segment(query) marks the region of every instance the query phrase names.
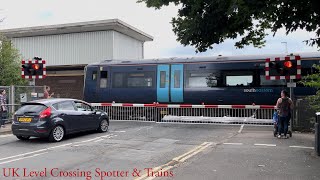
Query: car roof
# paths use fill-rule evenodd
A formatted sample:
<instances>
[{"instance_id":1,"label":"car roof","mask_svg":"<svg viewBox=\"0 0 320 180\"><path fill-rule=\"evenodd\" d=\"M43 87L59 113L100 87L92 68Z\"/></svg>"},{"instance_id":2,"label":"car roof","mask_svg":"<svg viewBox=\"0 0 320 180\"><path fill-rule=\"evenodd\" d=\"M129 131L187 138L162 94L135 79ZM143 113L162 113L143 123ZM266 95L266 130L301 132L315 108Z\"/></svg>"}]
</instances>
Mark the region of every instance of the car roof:
<instances>
[{"instance_id":1,"label":"car roof","mask_svg":"<svg viewBox=\"0 0 320 180\"><path fill-rule=\"evenodd\" d=\"M48 99L42 99L26 102L22 104L42 104L48 106L49 106L56 103L67 101L78 101L88 103L86 102L78 99L66 98L52 98Z\"/></svg>"}]
</instances>

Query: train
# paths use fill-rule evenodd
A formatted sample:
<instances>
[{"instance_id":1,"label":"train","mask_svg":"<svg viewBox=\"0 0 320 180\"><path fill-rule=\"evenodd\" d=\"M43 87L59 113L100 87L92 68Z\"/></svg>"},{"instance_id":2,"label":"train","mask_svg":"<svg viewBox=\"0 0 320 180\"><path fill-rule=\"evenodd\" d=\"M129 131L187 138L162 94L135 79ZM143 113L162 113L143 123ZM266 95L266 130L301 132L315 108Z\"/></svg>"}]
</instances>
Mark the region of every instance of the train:
<instances>
[{"instance_id":1,"label":"train","mask_svg":"<svg viewBox=\"0 0 320 180\"><path fill-rule=\"evenodd\" d=\"M113 102L120 103L143 103L188 104L241 105L247 104L274 105L279 97L281 90L289 90L286 84L290 81L286 79L270 80L266 78L266 59L271 58L288 56L288 54L268 54L264 55L217 56L203 57L150 59L134 60L104 60L100 62L89 64L85 67L84 88L84 100L88 102L97 103ZM300 56L301 60L301 76L303 77L314 72L313 64L319 65L320 59L320 52L312 52L310 53L300 53L290 54L290 56ZM305 87L302 83L297 83L292 92L293 97L302 97L315 94L317 89L310 87ZM292 82L299 82L295 78Z\"/></svg>"}]
</instances>

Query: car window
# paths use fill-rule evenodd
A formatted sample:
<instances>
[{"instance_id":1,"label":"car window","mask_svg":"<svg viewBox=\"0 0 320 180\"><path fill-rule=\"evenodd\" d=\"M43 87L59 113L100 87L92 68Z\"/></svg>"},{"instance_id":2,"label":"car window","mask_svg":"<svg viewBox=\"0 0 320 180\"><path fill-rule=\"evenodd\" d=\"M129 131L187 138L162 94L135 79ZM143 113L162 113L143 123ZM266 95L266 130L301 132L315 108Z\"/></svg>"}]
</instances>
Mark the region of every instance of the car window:
<instances>
[{"instance_id":1,"label":"car window","mask_svg":"<svg viewBox=\"0 0 320 180\"><path fill-rule=\"evenodd\" d=\"M45 109L46 109L46 106L39 104L40 105L36 104L27 104L25 105L24 105L19 109L15 112L18 114L31 113L39 113Z\"/></svg>"},{"instance_id":2,"label":"car window","mask_svg":"<svg viewBox=\"0 0 320 180\"><path fill-rule=\"evenodd\" d=\"M76 107L78 111L92 111L92 110L91 106L88 105L81 102L75 102Z\"/></svg>"},{"instance_id":3,"label":"car window","mask_svg":"<svg viewBox=\"0 0 320 180\"><path fill-rule=\"evenodd\" d=\"M57 110L74 110L72 111L76 110L72 102L73 101L64 101L66 102L61 102L54 104L53 103L53 107Z\"/></svg>"}]
</instances>

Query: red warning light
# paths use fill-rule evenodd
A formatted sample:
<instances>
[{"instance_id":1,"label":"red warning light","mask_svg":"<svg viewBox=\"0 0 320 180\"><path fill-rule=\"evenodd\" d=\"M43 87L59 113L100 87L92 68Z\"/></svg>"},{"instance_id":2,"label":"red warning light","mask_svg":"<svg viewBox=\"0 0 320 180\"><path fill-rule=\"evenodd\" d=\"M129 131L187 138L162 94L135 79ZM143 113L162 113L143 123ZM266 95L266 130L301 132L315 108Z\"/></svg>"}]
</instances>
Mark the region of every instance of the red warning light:
<instances>
[{"instance_id":1,"label":"red warning light","mask_svg":"<svg viewBox=\"0 0 320 180\"><path fill-rule=\"evenodd\" d=\"M40 69L40 65L38 64L33 64L32 67L34 70L39 70Z\"/></svg>"},{"instance_id":2,"label":"red warning light","mask_svg":"<svg viewBox=\"0 0 320 180\"><path fill-rule=\"evenodd\" d=\"M284 63L284 67L287 68L291 68L293 66L291 61L285 61Z\"/></svg>"}]
</instances>

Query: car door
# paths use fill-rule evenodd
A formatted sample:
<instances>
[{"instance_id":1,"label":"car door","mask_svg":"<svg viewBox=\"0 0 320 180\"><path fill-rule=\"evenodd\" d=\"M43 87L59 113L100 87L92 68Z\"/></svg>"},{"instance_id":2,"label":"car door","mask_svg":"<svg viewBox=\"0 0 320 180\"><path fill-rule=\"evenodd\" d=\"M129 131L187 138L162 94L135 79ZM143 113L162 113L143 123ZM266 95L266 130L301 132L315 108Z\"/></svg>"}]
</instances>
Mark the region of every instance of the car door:
<instances>
[{"instance_id":1,"label":"car door","mask_svg":"<svg viewBox=\"0 0 320 180\"><path fill-rule=\"evenodd\" d=\"M77 112L75 107L72 101L62 101L64 102L60 102L52 105L57 110L59 118L63 119L64 122L66 126L67 131L73 132L78 130L80 128L79 125L79 124L76 118L78 112Z\"/></svg>"},{"instance_id":2,"label":"car door","mask_svg":"<svg viewBox=\"0 0 320 180\"><path fill-rule=\"evenodd\" d=\"M91 106L83 102L79 101L76 101L74 102L78 113L78 118L81 123L81 125L80 125L82 129L86 130L90 129L94 129L98 128L98 119L97 115L94 110Z\"/></svg>"}]
</instances>

